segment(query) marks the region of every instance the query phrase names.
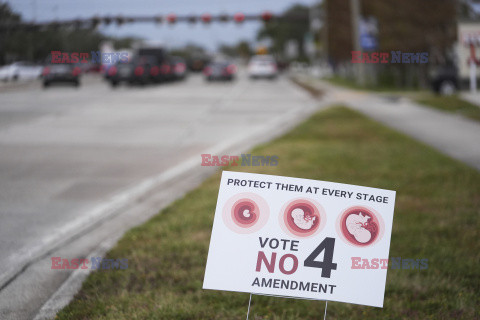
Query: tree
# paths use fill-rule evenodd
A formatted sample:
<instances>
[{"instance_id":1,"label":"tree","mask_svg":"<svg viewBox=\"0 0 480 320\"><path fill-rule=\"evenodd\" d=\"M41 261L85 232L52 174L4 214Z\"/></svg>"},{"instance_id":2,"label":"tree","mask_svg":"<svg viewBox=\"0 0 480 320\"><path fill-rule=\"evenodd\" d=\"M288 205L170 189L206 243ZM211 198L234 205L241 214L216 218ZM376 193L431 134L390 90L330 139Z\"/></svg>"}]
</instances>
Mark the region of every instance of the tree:
<instances>
[{"instance_id":1,"label":"tree","mask_svg":"<svg viewBox=\"0 0 480 320\"><path fill-rule=\"evenodd\" d=\"M243 40L232 46L224 45L223 45L219 48L220 52L228 56L233 57L249 58L252 54L252 50L248 41Z\"/></svg>"},{"instance_id":2,"label":"tree","mask_svg":"<svg viewBox=\"0 0 480 320\"><path fill-rule=\"evenodd\" d=\"M299 44L303 43L305 34L309 31L309 7L298 4L291 7L281 15L280 19L275 19L264 24L264 25L257 35L257 40L271 39L272 43L270 50L282 56L284 51L285 45L289 40L296 40ZM303 46L300 46L299 54L301 59L306 59L306 55Z\"/></svg>"},{"instance_id":3,"label":"tree","mask_svg":"<svg viewBox=\"0 0 480 320\"><path fill-rule=\"evenodd\" d=\"M374 16L378 21L379 33L378 37L379 43L378 51L430 52L430 60L434 55L441 61L447 59L448 52L452 49L456 36L456 28L457 0L405 0L401 1L387 0L361 0L361 13L363 17ZM352 42L350 12L350 1L326 0L328 32L328 54L331 62L335 64L347 63L351 60ZM420 79L425 83L427 69L424 65L386 65L377 67L394 74L395 85L412 85Z\"/></svg>"},{"instance_id":4,"label":"tree","mask_svg":"<svg viewBox=\"0 0 480 320\"><path fill-rule=\"evenodd\" d=\"M187 59L192 59L193 57L200 56L207 56L207 53L205 49L201 46L196 44L190 43L182 47L173 49L170 53L175 56L179 56L184 58Z\"/></svg>"},{"instance_id":5,"label":"tree","mask_svg":"<svg viewBox=\"0 0 480 320\"><path fill-rule=\"evenodd\" d=\"M0 64L4 64L7 58L7 54L8 50L12 45L11 41L11 37L14 32L11 28L8 28L8 24L17 23L21 21L20 15L13 12L10 7L7 3L0 3Z\"/></svg>"},{"instance_id":6,"label":"tree","mask_svg":"<svg viewBox=\"0 0 480 320\"><path fill-rule=\"evenodd\" d=\"M98 51L101 42L107 40L112 40L116 48L125 47L129 47L137 38L109 38L94 29L88 28L82 28L53 26L45 28L18 26L13 25L22 21L20 15L13 12L7 3L0 3L0 64L4 64L15 60L24 59L35 61L43 61L53 51L84 52Z\"/></svg>"},{"instance_id":7,"label":"tree","mask_svg":"<svg viewBox=\"0 0 480 320\"><path fill-rule=\"evenodd\" d=\"M362 16L374 16L378 20L379 30L379 50L384 51L425 52L435 48L444 51L452 45L456 37L456 0L405 0L401 1L391 0L361 0ZM349 1L343 1L327 0L327 15L329 51L330 56L336 61L350 60L352 47L350 12Z\"/></svg>"}]
</instances>

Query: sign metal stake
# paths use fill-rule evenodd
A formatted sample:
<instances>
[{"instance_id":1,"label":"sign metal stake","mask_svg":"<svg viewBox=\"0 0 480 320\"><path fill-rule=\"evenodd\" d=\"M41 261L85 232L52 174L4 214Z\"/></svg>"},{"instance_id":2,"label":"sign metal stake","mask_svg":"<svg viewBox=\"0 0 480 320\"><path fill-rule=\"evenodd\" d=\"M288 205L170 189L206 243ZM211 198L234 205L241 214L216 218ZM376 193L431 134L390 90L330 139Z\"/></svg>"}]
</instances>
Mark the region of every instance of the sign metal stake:
<instances>
[{"instance_id":1,"label":"sign metal stake","mask_svg":"<svg viewBox=\"0 0 480 320\"><path fill-rule=\"evenodd\" d=\"M247 314L246 320L249 320L249 315L251 303L252 294L250 293L249 301L248 305Z\"/></svg>"},{"instance_id":2,"label":"sign metal stake","mask_svg":"<svg viewBox=\"0 0 480 320\"><path fill-rule=\"evenodd\" d=\"M326 316L328 303L328 300L325 300L326 304L325 307L324 320L326 320Z\"/></svg>"}]
</instances>

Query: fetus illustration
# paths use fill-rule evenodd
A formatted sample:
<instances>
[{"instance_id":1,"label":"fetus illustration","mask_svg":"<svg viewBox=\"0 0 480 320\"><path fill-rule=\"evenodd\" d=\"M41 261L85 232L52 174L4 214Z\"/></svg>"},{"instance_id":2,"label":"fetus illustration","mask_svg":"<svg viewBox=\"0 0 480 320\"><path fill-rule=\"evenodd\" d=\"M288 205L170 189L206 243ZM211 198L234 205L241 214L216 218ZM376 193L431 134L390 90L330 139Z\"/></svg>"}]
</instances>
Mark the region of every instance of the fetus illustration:
<instances>
[{"instance_id":1,"label":"fetus illustration","mask_svg":"<svg viewBox=\"0 0 480 320\"><path fill-rule=\"evenodd\" d=\"M365 228L370 217L365 215L360 212L359 214L352 214L347 217L346 222L346 226L349 233L353 235L358 242L363 243L367 243L371 239L372 235L369 230Z\"/></svg>"},{"instance_id":2,"label":"fetus illustration","mask_svg":"<svg viewBox=\"0 0 480 320\"><path fill-rule=\"evenodd\" d=\"M300 208L296 208L292 210L291 215L293 219L293 223L299 228L303 230L310 230L313 226L316 219L316 217L314 216L306 215L304 211Z\"/></svg>"},{"instance_id":3,"label":"fetus illustration","mask_svg":"<svg viewBox=\"0 0 480 320\"><path fill-rule=\"evenodd\" d=\"M356 207L351 210L347 210L344 214L341 220L341 231L348 242L358 246L367 246L374 243L379 233L379 223L377 218L369 209Z\"/></svg>"},{"instance_id":4,"label":"fetus illustration","mask_svg":"<svg viewBox=\"0 0 480 320\"><path fill-rule=\"evenodd\" d=\"M295 199L285 204L281 211L280 222L283 229L289 234L298 237L309 237L319 232L319 231L325 224L325 216L323 208L319 204L312 200L308 199Z\"/></svg>"}]
</instances>

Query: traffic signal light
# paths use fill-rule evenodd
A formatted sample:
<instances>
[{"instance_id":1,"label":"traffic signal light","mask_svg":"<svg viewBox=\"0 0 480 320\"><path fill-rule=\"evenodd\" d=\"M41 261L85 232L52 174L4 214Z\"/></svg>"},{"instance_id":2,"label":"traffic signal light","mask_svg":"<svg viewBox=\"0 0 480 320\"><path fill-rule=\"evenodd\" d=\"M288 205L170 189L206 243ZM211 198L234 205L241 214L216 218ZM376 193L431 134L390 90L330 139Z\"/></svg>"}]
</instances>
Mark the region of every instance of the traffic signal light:
<instances>
[{"instance_id":1,"label":"traffic signal light","mask_svg":"<svg viewBox=\"0 0 480 320\"><path fill-rule=\"evenodd\" d=\"M230 20L230 16L227 14L221 14L219 17L219 21L224 22L228 22Z\"/></svg>"},{"instance_id":2,"label":"traffic signal light","mask_svg":"<svg viewBox=\"0 0 480 320\"><path fill-rule=\"evenodd\" d=\"M125 23L125 19L121 16L117 16L115 19L116 24L119 26L120 26Z\"/></svg>"},{"instance_id":3,"label":"traffic signal light","mask_svg":"<svg viewBox=\"0 0 480 320\"><path fill-rule=\"evenodd\" d=\"M268 22L269 21L273 18L273 14L271 12L267 11L266 11L262 13L261 17L264 22Z\"/></svg>"},{"instance_id":4,"label":"traffic signal light","mask_svg":"<svg viewBox=\"0 0 480 320\"><path fill-rule=\"evenodd\" d=\"M112 20L112 18L110 17L104 17L103 19L103 23L108 26L109 25L111 24Z\"/></svg>"},{"instance_id":5,"label":"traffic signal light","mask_svg":"<svg viewBox=\"0 0 480 320\"><path fill-rule=\"evenodd\" d=\"M242 23L245 19L245 15L242 13L236 13L233 18L236 23Z\"/></svg>"},{"instance_id":6,"label":"traffic signal light","mask_svg":"<svg viewBox=\"0 0 480 320\"><path fill-rule=\"evenodd\" d=\"M171 13L172 14L167 15L166 20L171 24L172 24L176 23L177 19L177 16L175 14Z\"/></svg>"},{"instance_id":7,"label":"traffic signal light","mask_svg":"<svg viewBox=\"0 0 480 320\"><path fill-rule=\"evenodd\" d=\"M201 20L205 23L210 23L212 19L212 16L210 14L206 13L204 13L203 15L202 13Z\"/></svg>"},{"instance_id":8,"label":"traffic signal light","mask_svg":"<svg viewBox=\"0 0 480 320\"><path fill-rule=\"evenodd\" d=\"M99 17L97 16L96 16L92 18L91 21L91 27L94 28L95 28L99 25L101 21Z\"/></svg>"}]
</instances>

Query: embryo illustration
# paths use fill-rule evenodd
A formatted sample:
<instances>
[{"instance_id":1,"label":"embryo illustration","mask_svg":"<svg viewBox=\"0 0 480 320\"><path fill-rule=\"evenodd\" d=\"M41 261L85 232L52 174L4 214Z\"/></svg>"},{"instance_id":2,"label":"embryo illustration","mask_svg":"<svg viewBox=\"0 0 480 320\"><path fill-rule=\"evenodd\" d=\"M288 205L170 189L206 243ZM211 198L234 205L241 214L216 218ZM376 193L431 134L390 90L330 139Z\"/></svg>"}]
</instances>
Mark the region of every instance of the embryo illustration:
<instances>
[{"instance_id":1,"label":"embryo illustration","mask_svg":"<svg viewBox=\"0 0 480 320\"><path fill-rule=\"evenodd\" d=\"M384 225L380 215L375 213L372 209L356 206L358 207L352 207L344 211L340 216L337 222L337 231L347 243L357 246L363 247L371 245L381 238L384 229Z\"/></svg>"},{"instance_id":2,"label":"embryo illustration","mask_svg":"<svg viewBox=\"0 0 480 320\"><path fill-rule=\"evenodd\" d=\"M308 237L313 235L320 231L324 227L326 219L325 213L322 206L312 200L302 199L296 199L285 204L282 209L280 215L280 223L284 231L289 234L298 237Z\"/></svg>"},{"instance_id":3,"label":"embryo illustration","mask_svg":"<svg viewBox=\"0 0 480 320\"><path fill-rule=\"evenodd\" d=\"M231 210L232 218L235 223L241 227L248 227L254 224L258 220L259 216L259 209L257 204L252 200L248 198L237 200Z\"/></svg>"}]
</instances>

